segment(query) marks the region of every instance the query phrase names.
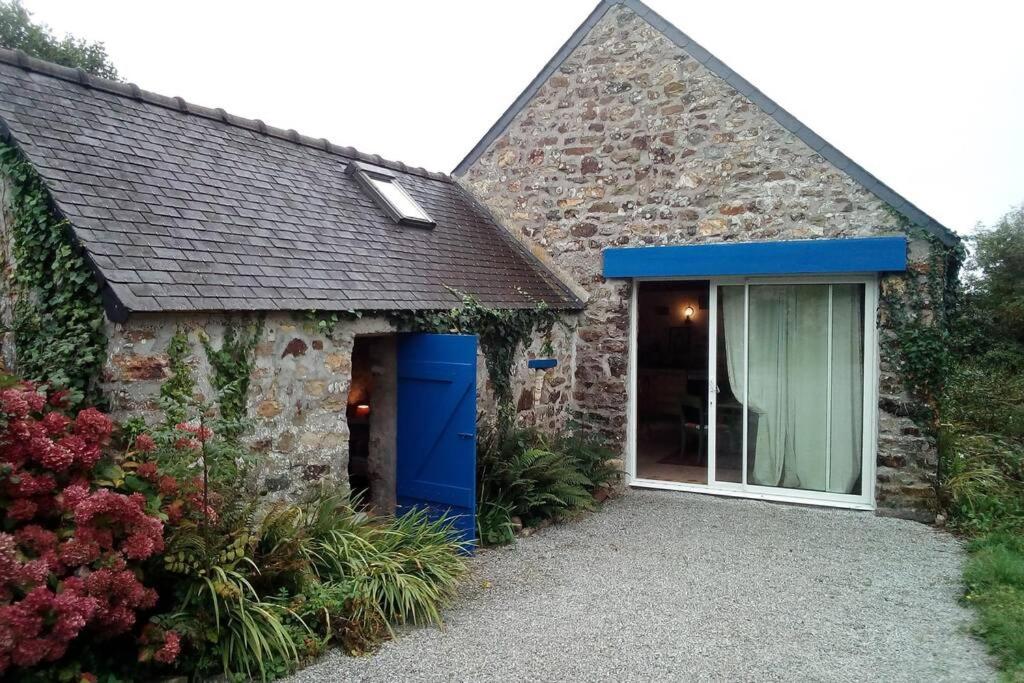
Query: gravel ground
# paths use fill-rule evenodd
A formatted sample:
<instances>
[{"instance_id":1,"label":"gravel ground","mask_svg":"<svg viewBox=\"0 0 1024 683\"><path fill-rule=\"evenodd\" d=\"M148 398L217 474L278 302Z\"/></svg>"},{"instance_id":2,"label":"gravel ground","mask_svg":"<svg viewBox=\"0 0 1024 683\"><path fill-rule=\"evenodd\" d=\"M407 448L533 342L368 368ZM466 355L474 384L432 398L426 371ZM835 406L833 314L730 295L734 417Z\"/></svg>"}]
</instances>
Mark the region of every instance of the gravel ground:
<instances>
[{"instance_id":1,"label":"gravel ground","mask_svg":"<svg viewBox=\"0 0 1024 683\"><path fill-rule=\"evenodd\" d=\"M917 523L846 511L807 508L673 492L633 491L591 516L543 531L508 548L485 551L473 560L473 572L444 629L409 629L371 657L351 658L334 652L289 680L293 683L332 681L722 680L727 681L982 681L996 678L982 645L965 633L971 614L957 604L963 551L954 537Z\"/></svg>"}]
</instances>

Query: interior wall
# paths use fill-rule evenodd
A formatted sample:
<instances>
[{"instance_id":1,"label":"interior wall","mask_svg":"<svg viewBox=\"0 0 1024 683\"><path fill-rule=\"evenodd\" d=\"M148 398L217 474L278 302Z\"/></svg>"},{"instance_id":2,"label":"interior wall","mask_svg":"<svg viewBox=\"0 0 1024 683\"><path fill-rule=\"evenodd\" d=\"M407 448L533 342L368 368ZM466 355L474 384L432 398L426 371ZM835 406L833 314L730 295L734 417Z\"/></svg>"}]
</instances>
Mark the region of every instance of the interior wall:
<instances>
[{"instance_id":1,"label":"interior wall","mask_svg":"<svg viewBox=\"0 0 1024 683\"><path fill-rule=\"evenodd\" d=\"M352 356L352 380L349 392L346 411L353 436L352 456L358 459L360 446L354 439L365 438L366 442L362 445L367 451L365 466L369 485L369 498L365 501L379 514L392 514L396 506L396 419L397 373L396 340L393 335L378 336L360 336L355 339ZM364 464L353 459L352 467L362 468ZM369 406L369 414L362 414L361 406Z\"/></svg>"},{"instance_id":2,"label":"interior wall","mask_svg":"<svg viewBox=\"0 0 1024 683\"><path fill-rule=\"evenodd\" d=\"M695 282L642 282L638 294L638 331L637 342L639 415L642 420L645 415L677 412L680 398L685 394L700 396L706 394L708 354L709 288L707 281ZM691 314L687 318L686 310L691 308Z\"/></svg>"},{"instance_id":3,"label":"interior wall","mask_svg":"<svg viewBox=\"0 0 1024 683\"><path fill-rule=\"evenodd\" d=\"M680 367L695 368L707 365L709 308L709 288L707 282L697 283L672 282L668 283L641 283L638 300L638 362L645 367ZM685 312L688 307L692 309L692 314L688 320Z\"/></svg>"}]
</instances>

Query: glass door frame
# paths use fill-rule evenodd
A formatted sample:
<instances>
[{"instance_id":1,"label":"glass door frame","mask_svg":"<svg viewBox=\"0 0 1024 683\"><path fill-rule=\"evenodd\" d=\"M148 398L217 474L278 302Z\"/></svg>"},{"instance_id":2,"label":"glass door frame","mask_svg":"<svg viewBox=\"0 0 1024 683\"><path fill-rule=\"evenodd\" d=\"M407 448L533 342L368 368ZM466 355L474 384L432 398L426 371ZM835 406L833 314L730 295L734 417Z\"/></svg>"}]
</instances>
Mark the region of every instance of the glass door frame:
<instances>
[{"instance_id":1,"label":"glass door frame","mask_svg":"<svg viewBox=\"0 0 1024 683\"><path fill-rule=\"evenodd\" d=\"M837 274L825 276L634 278L631 284L627 442L627 476L631 485L637 487L681 490L769 500L869 510L874 509L877 438L878 354L877 331L878 277L874 274ZM843 284L864 284L864 369L861 476L861 494L856 495L762 486L747 483L747 436L748 427L745 409L743 416L742 460L742 481L738 483L715 481L717 412L718 288L724 285L741 285L746 286L744 328L749 324L749 285L793 285L798 284L836 285ZM709 281L708 401L707 468L707 484L696 484L637 478L637 450L638 414L637 406L638 366L638 296L639 284L646 281ZM746 386L742 404L746 405Z\"/></svg>"}]
</instances>

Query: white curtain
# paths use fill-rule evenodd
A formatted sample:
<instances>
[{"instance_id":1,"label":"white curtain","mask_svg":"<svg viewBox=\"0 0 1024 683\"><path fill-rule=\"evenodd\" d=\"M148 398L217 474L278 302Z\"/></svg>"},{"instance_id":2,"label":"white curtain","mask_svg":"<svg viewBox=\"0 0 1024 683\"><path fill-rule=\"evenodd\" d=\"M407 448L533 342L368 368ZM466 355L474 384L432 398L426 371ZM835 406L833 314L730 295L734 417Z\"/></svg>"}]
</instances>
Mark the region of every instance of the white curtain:
<instances>
[{"instance_id":1,"label":"white curtain","mask_svg":"<svg viewBox=\"0 0 1024 683\"><path fill-rule=\"evenodd\" d=\"M828 374L828 323L829 287L825 285L753 285L749 287L749 332L744 340L744 287L730 285L720 288L728 376L737 398L741 401L746 380L749 416L748 437L755 445L748 458L748 483L758 485L844 493L853 492L860 471L863 364L863 322L862 287L858 285L837 285L833 287L832 400L829 405ZM831 460L827 456L829 450L828 415L831 410ZM748 350L747 378L744 374L743 352Z\"/></svg>"},{"instance_id":2,"label":"white curtain","mask_svg":"<svg viewBox=\"0 0 1024 683\"><path fill-rule=\"evenodd\" d=\"M864 359L863 331L864 327L863 287L859 285L832 285L832 326L831 461L828 491L839 493L859 492L854 490L862 471Z\"/></svg>"}]
</instances>

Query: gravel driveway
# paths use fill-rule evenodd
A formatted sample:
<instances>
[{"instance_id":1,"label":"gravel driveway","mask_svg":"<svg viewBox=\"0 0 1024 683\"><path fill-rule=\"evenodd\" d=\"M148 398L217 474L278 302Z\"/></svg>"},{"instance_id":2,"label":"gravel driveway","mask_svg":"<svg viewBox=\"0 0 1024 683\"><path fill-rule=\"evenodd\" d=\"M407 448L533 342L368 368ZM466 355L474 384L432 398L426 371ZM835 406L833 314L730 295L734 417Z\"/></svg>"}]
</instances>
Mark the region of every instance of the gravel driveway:
<instances>
[{"instance_id":1,"label":"gravel driveway","mask_svg":"<svg viewBox=\"0 0 1024 683\"><path fill-rule=\"evenodd\" d=\"M481 552L459 603L449 611L445 629L412 629L370 657L352 658L334 653L290 679L294 683L321 681L620 680L982 681L996 678L982 646L964 632L971 614L956 603L963 552L953 537L917 523L857 513L670 492L632 491L600 512L519 541L514 547Z\"/></svg>"}]
</instances>

